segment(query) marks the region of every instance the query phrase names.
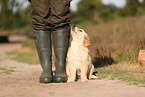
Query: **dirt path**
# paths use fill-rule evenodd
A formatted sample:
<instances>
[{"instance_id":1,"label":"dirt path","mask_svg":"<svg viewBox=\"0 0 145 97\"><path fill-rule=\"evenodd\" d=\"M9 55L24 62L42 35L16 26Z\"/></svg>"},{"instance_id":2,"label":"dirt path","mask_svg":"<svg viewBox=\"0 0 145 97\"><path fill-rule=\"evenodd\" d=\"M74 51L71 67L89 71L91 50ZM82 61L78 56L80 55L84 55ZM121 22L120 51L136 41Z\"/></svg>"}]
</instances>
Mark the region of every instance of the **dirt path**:
<instances>
[{"instance_id":1,"label":"dirt path","mask_svg":"<svg viewBox=\"0 0 145 97\"><path fill-rule=\"evenodd\" d=\"M58 84L54 83L50 84L40 84L38 81L41 71L41 69L40 65L31 65L18 62L15 61L10 59L9 56L6 55L6 52L15 50L20 48L21 47L21 43L10 43L8 44L0 44L0 67L4 67L11 68L16 71L11 74L6 74L4 73L0 74L0 97L145 97L145 88L143 87L139 87L132 85L127 85L126 83L118 81L104 80L91 80L87 82L83 83L79 82L71 83L64 83Z\"/></svg>"}]
</instances>

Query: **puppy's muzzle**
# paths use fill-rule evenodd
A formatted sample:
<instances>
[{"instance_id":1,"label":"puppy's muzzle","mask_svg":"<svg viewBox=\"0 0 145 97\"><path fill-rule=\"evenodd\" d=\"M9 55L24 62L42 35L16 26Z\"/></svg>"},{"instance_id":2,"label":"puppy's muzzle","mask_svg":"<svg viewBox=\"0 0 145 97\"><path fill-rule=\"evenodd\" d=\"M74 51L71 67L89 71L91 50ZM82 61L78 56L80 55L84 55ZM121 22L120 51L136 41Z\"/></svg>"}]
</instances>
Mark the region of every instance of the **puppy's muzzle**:
<instances>
[{"instance_id":1,"label":"puppy's muzzle","mask_svg":"<svg viewBox=\"0 0 145 97\"><path fill-rule=\"evenodd\" d=\"M76 27L75 24L72 28L72 31L76 32L75 31Z\"/></svg>"}]
</instances>

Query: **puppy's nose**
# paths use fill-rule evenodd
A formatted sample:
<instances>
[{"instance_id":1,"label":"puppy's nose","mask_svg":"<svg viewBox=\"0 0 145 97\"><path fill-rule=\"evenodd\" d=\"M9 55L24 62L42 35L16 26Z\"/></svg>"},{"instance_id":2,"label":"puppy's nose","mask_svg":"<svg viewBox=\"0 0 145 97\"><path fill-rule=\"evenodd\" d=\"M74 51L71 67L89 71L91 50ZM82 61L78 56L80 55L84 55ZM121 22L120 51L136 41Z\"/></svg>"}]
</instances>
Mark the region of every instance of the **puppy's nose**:
<instances>
[{"instance_id":1,"label":"puppy's nose","mask_svg":"<svg viewBox=\"0 0 145 97\"><path fill-rule=\"evenodd\" d=\"M76 27L76 25L72 26L75 27Z\"/></svg>"}]
</instances>

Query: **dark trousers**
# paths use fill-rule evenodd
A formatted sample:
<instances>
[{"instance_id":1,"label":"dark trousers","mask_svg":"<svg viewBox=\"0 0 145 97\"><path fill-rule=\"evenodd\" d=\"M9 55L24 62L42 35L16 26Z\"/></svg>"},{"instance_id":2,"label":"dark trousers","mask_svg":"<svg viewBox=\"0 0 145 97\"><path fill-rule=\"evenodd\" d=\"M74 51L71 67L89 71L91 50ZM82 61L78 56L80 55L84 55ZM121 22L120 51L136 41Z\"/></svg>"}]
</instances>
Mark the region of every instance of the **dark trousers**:
<instances>
[{"instance_id":1,"label":"dark trousers","mask_svg":"<svg viewBox=\"0 0 145 97\"><path fill-rule=\"evenodd\" d=\"M69 26L70 22L70 1L72 0L31 0L31 6L32 12L31 10L32 23L35 30L55 30L55 29L67 26Z\"/></svg>"}]
</instances>

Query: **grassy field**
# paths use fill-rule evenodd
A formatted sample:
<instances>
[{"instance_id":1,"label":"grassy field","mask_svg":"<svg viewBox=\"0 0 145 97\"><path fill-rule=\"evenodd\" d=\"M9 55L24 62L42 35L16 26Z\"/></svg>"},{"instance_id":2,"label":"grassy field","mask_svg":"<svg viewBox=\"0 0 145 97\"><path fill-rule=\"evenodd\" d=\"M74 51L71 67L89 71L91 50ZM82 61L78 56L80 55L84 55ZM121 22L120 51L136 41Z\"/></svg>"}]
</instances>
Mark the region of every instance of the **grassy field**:
<instances>
[{"instance_id":1,"label":"grassy field","mask_svg":"<svg viewBox=\"0 0 145 97\"><path fill-rule=\"evenodd\" d=\"M95 64L96 65L105 65L105 63L110 64L115 63L126 62L133 63L137 63L138 56L139 50L144 49L145 49L145 32L144 34L145 29L144 24L145 26L145 16L141 16L139 17L132 17L118 20L111 22L105 23L107 24L96 25L84 28L89 35L92 44L90 47L89 46L91 55L92 55L93 61ZM104 64L99 64L102 63Z\"/></svg>"},{"instance_id":2,"label":"grassy field","mask_svg":"<svg viewBox=\"0 0 145 97\"><path fill-rule=\"evenodd\" d=\"M90 52L91 55L93 60L92 60L95 67L95 71L98 71L97 75L99 76L99 79L107 78L108 79L113 80L117 79L125 81L131 84L137 85L141 85L145 87L145 67L141 68L138 64L138 60L137 62L139 50L144 49L145 49L145 32L144 34L145 29L144 24L145 26L145 16L141 16L139 17L131 17L114 21L103 24L90 26L88 27L84 27L84 29L88 34L91 42L91 46L89 46ZM31 39L23 43L22 49L21 49L17 51L11 52L8 54L14 54L18 55L13 59L23 62L25 62L31 64L39 64L39 63L36 51L34 44L34 41Z\"/></svg>"},{"instance_id":3,"label":"grassy field","mask_svg":"<svg viewBox=\"0 0 145 97\"><path fill-rule=\"evenodd\" d=\"M110 80L121 80L126 82L131 85L137 85L145 87L145 72L141 70L145 70L145 68L143 67L139 67L139 65L137 64L121 63L117 64L113 64L109 66L106 66L101 68L97 68L94 70L98 72L97 75L100 78L98 79L102 79L106 78Z\"/></svg>"},{"instance_id":4,"label":"grassy field","mask_svg":"<svg viewBox=\"0 0 145 97\"><path fill-rule=\"evenodd\" d=\"M27 63L33 65L39 64L38 55L37 57L36 49L34 43L35 42L31 39L29 39L22 44L22 48L16 51L9 52L6 54L10 55L14 55L16 56L11 58L20 62Z\"/></svg>"},{"instance_id":5,"label":"grassy field","mask_svg":"<svg viewBox=\"0 0 145 97\"><path fill-rule=\"evenodd\" d=\"M14 70L12 70L16 67L12 67L4 66L0 64L0 74L4 73L7 74L11 74L13 72L17 72ZM2 66L3 66L3 67L2 68Z\"/></svg>"}]
</instances>

